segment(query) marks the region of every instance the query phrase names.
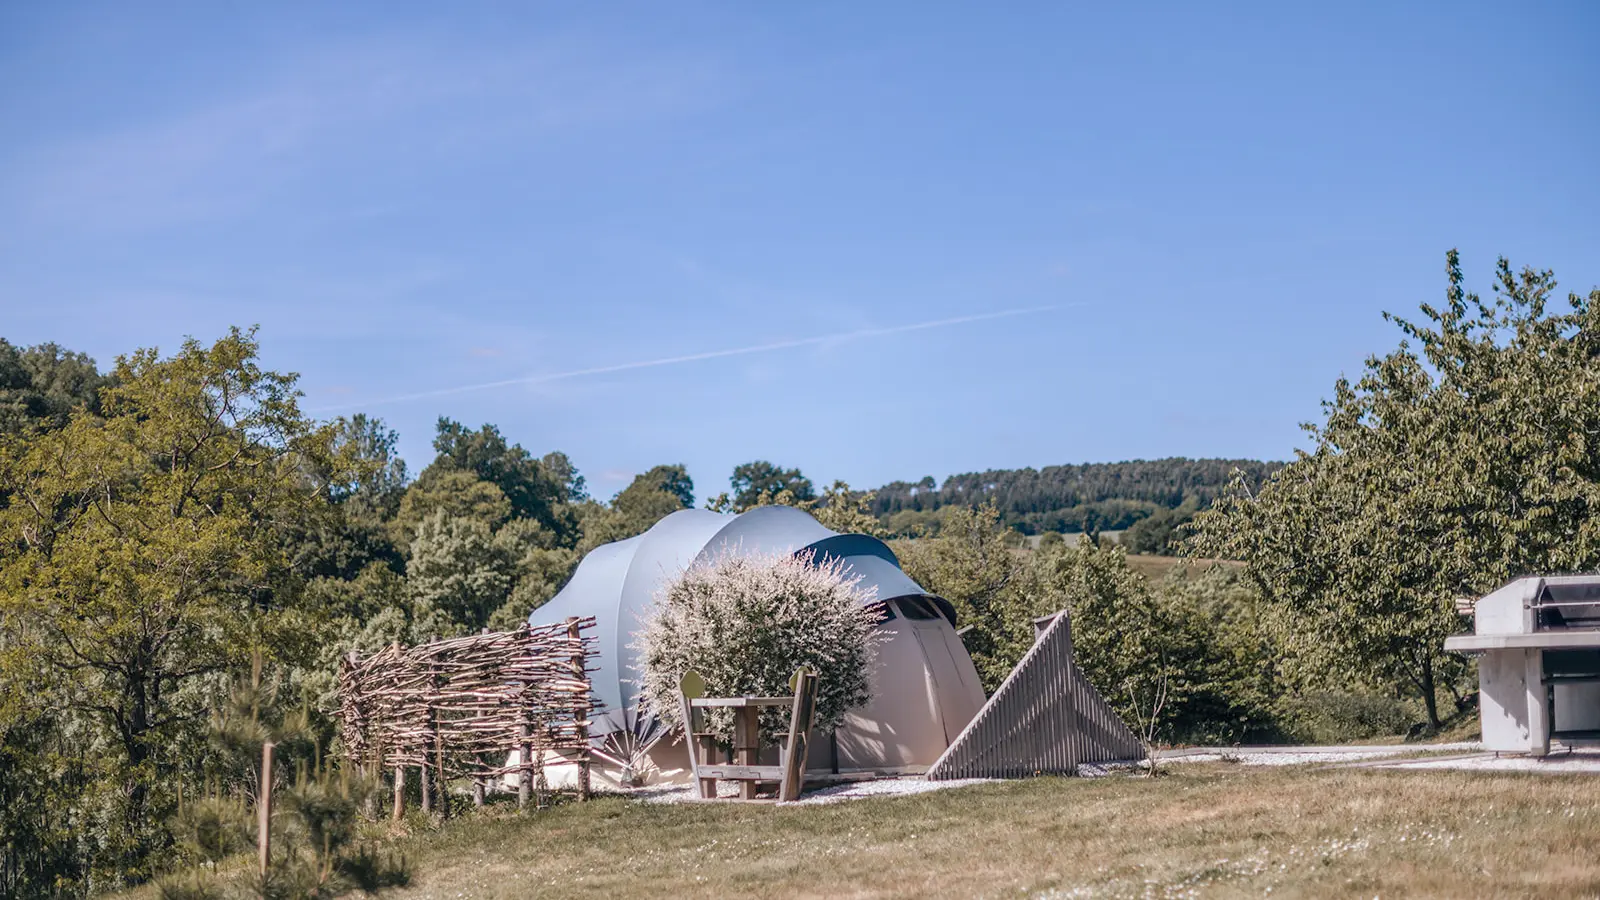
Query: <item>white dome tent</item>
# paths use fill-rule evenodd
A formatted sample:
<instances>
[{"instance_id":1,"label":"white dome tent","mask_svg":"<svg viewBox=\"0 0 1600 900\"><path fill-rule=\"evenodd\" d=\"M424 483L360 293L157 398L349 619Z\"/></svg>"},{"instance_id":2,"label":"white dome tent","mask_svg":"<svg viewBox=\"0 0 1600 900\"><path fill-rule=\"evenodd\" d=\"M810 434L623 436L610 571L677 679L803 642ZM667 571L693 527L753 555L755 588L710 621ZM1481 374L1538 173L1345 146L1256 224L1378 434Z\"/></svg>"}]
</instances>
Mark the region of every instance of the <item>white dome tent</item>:
<instances>
[{"instance_id":1,"label":"white dome tent","mask_svg":"<svg viewBox=\"0 0 1600 900\"><path fill-rule=\"evenodd\" d=\"M812 552L817 559L837 558L868 587L876 587L875 602L883 603L887 618L880 626L885 635L871 679L873 699L849 713L833 735L817 735L809 762L810 769L889 773L922 772L939 758L984 705L985 697L972 661L956 633L951 604L926 592L902 572L892 551L876 537L830 531L802 510L770 505L732 516L703 510L682 510L666 517L642 535L596 548L582 560L565 589L530 615L531 623L555 622L571 616L593 616L599 653L592 683L603 708L594 718L590 733L598 740L610 734L614 745L641 737L656 738L648 712L639 710L632 634L660 586L688 566L725 552L746 555ZM688 779L685 745L670 735L650 748L647 777L653 780ZM546 768L552 782L563 781L560 761L550 759ZM617 780L621 773L597 764L595 774L603 780Z\"/></svg>"}]
</instances>

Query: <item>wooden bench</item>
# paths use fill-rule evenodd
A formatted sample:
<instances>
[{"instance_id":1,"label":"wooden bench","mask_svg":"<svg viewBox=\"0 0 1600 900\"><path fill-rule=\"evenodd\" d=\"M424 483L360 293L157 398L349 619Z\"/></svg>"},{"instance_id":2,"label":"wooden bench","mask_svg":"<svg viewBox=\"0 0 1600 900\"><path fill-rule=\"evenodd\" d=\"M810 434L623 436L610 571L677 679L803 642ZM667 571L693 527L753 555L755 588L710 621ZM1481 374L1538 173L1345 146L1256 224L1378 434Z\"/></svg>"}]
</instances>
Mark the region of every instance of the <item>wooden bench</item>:
<instances>
[{"instance_id":1,"label":"wooden bench","mask_svg":"<svg viewBox=\"0 0 1600 900\"><path fill-rule=\"evenodd\" d=\"M683 719L692 771L702 799L717 799L717 781L724 780L740 782L740 801L758 801L757 788L763 782L778 784L778 801L786 802L798 799L804 775L809 733L815 718L818 675L801 667L790 680L792 696L705 698L705 682L695 671L687 672L680 681L680 712ZM788 706L791 711L788 733L779 752L779 766L758 766L760 750L759 715L763 708ZM727 707L735 712L731 759L722 764L712 760L717 747L716 736L704 729L704 710Z\"/></svg>"}]
</instances>

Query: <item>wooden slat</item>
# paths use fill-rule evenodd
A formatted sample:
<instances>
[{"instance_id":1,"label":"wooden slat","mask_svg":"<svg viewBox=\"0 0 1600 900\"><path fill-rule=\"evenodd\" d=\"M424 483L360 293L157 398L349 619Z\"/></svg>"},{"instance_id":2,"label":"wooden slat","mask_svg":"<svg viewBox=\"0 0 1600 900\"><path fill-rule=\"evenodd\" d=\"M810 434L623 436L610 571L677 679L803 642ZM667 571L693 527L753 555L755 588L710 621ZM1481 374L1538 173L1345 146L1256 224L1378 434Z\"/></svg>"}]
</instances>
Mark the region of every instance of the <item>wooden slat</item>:
<instances>
[{"instance_id":1,"label":"wooden slat","mask_svg":"<svg viewBox=\"0 0 1600 900\"><path fill-rule=\"evenodd\" d=\"M734 708L788 706L794 701L792 697L742 697L720 698L701 698L692 700L691 704L698 708L709 708L713 707Z\"/></svg>"},{"instance_id":2,"label":"wooden slat","mask_svg":"<svg viewBox=\"0 0 1600 900\"><path fill-rule=\"evenodd\" d=\"M739 767L754 770L759 759L759 724L760 708L753 706L744 706L735 711L734 761ZM754 780L744 780L740 787L740 798L746 800L753 800L756 796L757 786Z\"/></svg>"},{"instance_id":3,"label":"wooden slat","mask_svg":"<svg viewBox=\"0 0 1600 900\"><path fill-rule=\"evenodd\" d=\"M803 669L797 670L793 680L796 692L793 700L789 732L784 750L783 767L784 773L779 792L779 800L784 801L798 800L802 788L809 743L809 733L814 723L818 685L818 674Z\"/></svg>"},{"instance_id":4,"label":"wooden slat","mask_svg":"<svg viewBox=\"0 0 1600 900\"><path fill-rule=\"evenodd\" d=\"M986 704L925 775L932 780L972 777L1022 777L1037 774L1075 774L1080 763L1138 758L1143 751L1136 737L1114 713L1072 660L1069 617L1063 613L1056 616Z\"/></svg>"}]
</instances>

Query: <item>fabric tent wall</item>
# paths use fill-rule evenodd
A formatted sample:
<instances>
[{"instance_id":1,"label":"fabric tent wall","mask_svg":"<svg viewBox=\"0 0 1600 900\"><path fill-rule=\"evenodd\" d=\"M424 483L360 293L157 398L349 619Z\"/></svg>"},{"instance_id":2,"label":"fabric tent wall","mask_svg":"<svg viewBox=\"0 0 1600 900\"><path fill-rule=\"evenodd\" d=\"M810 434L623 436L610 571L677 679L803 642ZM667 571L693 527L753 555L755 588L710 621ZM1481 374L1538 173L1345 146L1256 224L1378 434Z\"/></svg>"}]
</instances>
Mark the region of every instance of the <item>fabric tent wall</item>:
<instances>
[{"instance_id":1,"label":"fabric tent wall","mask_svg":"<svg viewBox=\"0 0 1600 900\"><path fill-rule=\"evenodd\" d=\"M648 725L639 721L632 636L658 588L688 565L724 554L791 554L807 550L838 559L867 586L877 587L876 597L895 615L882 626L887 636L872 676L874 700L852 712L837 731L837 765L842 769L904 770L930 766L984 704L984 696L975 668L955 632L950 604L930 595L901 571L897 559L885 543L869 536L833 532L802 511L786 507L763 507L735 516L686 509L669 515L643 535L595 549L581 562L565 589L529 616L534 623L554 622L570 616L596 616L601 651L593 686L606 711L595 723L593 733L623 730L639 733ZM828 767L836 763L826 739L813 743L812 766ZM662 769L672 751L662 747Z\"/></svg>"}]
</instances>

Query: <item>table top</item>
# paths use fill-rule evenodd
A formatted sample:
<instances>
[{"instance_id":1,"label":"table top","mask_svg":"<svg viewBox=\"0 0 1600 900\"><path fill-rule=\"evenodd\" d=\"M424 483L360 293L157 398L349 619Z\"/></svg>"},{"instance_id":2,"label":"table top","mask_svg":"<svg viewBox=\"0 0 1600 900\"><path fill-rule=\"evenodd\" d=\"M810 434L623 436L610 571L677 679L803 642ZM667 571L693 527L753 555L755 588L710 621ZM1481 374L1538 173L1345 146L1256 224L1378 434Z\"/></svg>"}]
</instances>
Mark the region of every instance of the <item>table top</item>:
<instances>
[{"instance_id":1,"label":"table top","mask_svg":"<svg viewBox=\"0 0 1600 900\"><path fill-rule=\"evenodd\" d=\"M698 708L709 707L751 707L784 706L791 705L794 701L794 697L733 697L731 698L696 698L690 701L691 705Z\"/></svg>"}]
</instances>

